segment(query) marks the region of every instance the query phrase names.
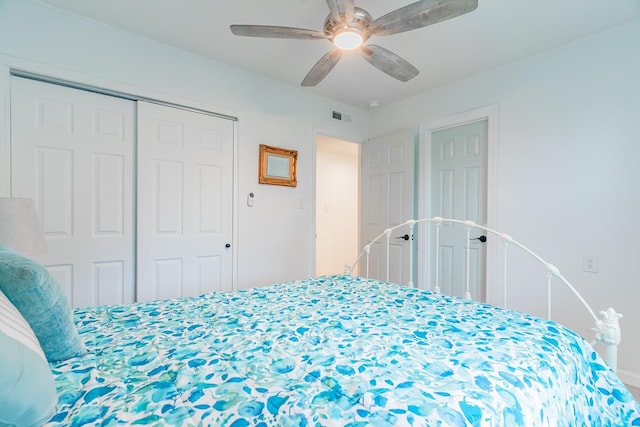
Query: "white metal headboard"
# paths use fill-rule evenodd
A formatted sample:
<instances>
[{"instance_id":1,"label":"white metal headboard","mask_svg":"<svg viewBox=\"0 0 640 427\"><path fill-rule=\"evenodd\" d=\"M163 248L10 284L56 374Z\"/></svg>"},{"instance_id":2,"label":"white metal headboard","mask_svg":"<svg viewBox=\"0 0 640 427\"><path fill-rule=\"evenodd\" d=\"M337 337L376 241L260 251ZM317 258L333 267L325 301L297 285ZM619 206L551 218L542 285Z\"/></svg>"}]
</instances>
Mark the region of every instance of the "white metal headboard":
<instances>
[{"instance_id":1,"label":"white metal headboard","mask_svg":"<svg viewBox=\"0 0 640 427\"><path fill-rule=\"evenodd\" d=\"M371 245L377 242L386 243L386 281L389 281L390 262L389 249L392 231L405 227L409 227L409 235L414 235L414 230L417 224L424 223L433 223L435 227L435 238L436 248L439 247L441 225L445 223L460 224L466 228L468 242L472 230L477 229L485 231L500 238L503 245L503 269L502 273L503 297L503 308L507 307L507 263L508 247L516 246L544 266L546 270L547 282L547 318L551 319L551 290L552 280L556 278L572 291L593 318L596 325L593 329L595 336L592 346L601 341L606 347L605 359L614 372L617 368L617 349L621 340L621 332L618 320L623 317L612 308L600 312L601 318L597 317L589 305L571 283L563 276L555 265L549 263L525 246L515 240L509 235L475 223L469 220L446 219L438 217L412 220L387 229L366 245L353 264L345 266L345 274L351 275L358 264L365 260L363 277L369 277L369 269ZM465 281L465 289L464 298L471 299L469 270L470 246L465 244L466 250ZM432 290L440 294L439 251L435 250L435 283ZM413 265L414 261L414 247L410 244L410 279L407 285L413 287L415 282Z\"/></svg>"}]
</instances>

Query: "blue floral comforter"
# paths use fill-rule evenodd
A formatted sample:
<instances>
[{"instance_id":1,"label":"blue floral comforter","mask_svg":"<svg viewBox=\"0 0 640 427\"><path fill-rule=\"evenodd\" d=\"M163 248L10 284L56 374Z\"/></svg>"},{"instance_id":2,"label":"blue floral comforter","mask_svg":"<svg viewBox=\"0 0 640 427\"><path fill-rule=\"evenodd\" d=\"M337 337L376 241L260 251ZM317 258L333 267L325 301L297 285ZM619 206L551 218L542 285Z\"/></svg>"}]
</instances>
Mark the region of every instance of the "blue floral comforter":
<instances>
[{"instance_id":1,"label":"blue floral comforter","mask_svg":"<svg viewBox=\"0 0 640 427\"><path fill-rule=\"evenodd\" d=\"M298 426L601 426L640 425L640 407L616 376L582 338L555 323L521 313L377 281L354 277L330 276L241 291L123 306L109 306L75 310L76 324L90 354L52 365L59 393L58 412L48 425Z\"/></svg>"}]
</instances>

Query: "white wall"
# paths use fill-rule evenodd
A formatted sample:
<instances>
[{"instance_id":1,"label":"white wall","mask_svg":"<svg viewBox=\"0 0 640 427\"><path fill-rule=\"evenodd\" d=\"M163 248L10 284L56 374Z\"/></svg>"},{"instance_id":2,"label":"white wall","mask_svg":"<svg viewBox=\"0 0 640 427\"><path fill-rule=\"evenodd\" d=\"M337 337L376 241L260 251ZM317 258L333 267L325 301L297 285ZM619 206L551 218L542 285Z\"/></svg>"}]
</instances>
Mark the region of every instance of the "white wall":
<instances>
[{"instance_id":1,"label":"white wall","mask_svg":"<svg viewBox=\"0 0 640 427\"><path fill-rule=\"evenodd\" d=\"M238 286L242 288L312 276L314 272L313 203L313 165L316 131L321 129L334 136L354 141L361 141L367 138L368 120L365 111L312 95L298 88L285 85L80 17L47 6L19 0L0 0L0 195L9 195L8 122L8 66L77 82L203 108L239 118L237 203L238 237L236 243L238 266ZM258 184L258 147L260 143L298 150L298 186L294 188ZM352 116L352 123L338 122L330 118L331 107L346 111ZM246 197L250 191L256 194L255 208L247 208Z\"/></svg>"},{"instance_id":2,"label":"white wall","mask_svg":"<svg viewBox=\"0 0 640 427\"><path fill-rule=\"evenodd\" d=\"M499 104L497 213L499 230L507 232L558 266L562 272L594 306L594 311L612 307L625 315L621 321L623 336L619 362L620 374L627 381L640 386L640 261L640 166L640 56L638 52L640 20L628 25L510 66L495 70L372 112L371 136L382 135L392 131L430 122L491 104ZM567 324L586 336L591 336L591 319L583 313L578 305L569 302L567 293L557 292L561 297L554 312L555 319ZM520 287L511 291L513 307L544 315L544 292ZM599 256L599 274L582 272L582 255Z\"/></svg>"},{"instance_id":3,"label":"white wall","mask_svg":"<svg viewBox=\"0 0 640 427\"><path fill-rule=\"evenodd\" d=\"M343 274L345 264L354 262L359 252L359 208L359 144L348 142L323 135L319 135L317 141L316 174L316 275Z\"/></svg>"}]
</instances>

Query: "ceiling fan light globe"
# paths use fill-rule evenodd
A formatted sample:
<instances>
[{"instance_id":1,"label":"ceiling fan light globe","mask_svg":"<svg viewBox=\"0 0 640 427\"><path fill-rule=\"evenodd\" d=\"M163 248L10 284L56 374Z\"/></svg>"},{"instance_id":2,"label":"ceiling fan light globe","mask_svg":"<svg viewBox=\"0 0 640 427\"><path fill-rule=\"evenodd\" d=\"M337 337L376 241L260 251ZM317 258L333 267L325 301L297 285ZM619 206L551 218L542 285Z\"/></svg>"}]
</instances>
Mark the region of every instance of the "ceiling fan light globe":
<instances>
[{"instance_id":1,"label":"ceiling fan light globe","mask_svg":"<svg viewBox=\"0 0 640 427\"><path fill-rule=\"evenodd\" d=\"M336 34L333 39L333 42L336 47L343 50L352 50L357 48L361 46L363 42L363 38L360 33L352 29L347 28L347 29L341 31Z\"/></svg>"}]
</instances>

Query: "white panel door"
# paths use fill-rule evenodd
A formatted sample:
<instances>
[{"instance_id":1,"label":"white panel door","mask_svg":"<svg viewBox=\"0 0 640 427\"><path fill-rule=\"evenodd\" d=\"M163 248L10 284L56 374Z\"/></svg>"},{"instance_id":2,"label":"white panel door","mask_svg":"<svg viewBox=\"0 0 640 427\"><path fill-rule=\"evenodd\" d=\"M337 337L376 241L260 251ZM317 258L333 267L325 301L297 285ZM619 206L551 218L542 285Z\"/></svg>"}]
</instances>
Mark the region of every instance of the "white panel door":
<instances>
[{"instance_id":1,"label":"white panel door","mask_svg":"<svg viewBox=\"0 0 640 427\"><path fill-rule=\"evenodd\" d=\"M137 265L137 300L142 301L196 295L208 292L232 289L232 265L233 135L233 121L201 113L144 102L138 102L138 110Z\"/></svg>"},{"instance_id":2,"label":"white panel door","mask_svg":"<svg viewBox=\"0 0 640 427\"><path fill-rule=\"evenodd\" d=\"M444 129L431 133L431 215L462 220L471 220L481 225L486 225L487 149L487 119ZM463 296L466 289L466 248L469 247L469 272L470 292L473 299L485 300L485 292L486 244L478 240L467 241L466 229L463 225L442 223L441 228L439 254L439 285L443 293L459 296ZM431 283L435 283L435 257L431 257L432 264L431 271ZM472 240L479 238L483 233L474 230L471 235Z\"/></svg>"},{"instance_id":3,"label":"white panel door","mask_svg":"<svg viewBox=\"0 0 640 427\"><path fill-rule=\"evenodd\" d=\"M415 137L413 133L403 133L369 141L362 144L361 205L362 214L361 229L362 248L386 229L414 218L414 191ZM410 281L410 245L416 244L411 235L407 241L403 237L408 231L403 229L392 234L389 252L390 267L389 272L389 281L407 285ZM386 265L387 261L386 245L377 243L371 247L369 277L387 281ZM365 275L363 263L359 275Z\"/></svg>"},{"instance_id":4,"label":"white panel door","mask_svg":"<svg viewBox=\"0 0 640 427\"><path fill-rule=\"evenodd\" d=\"M132 101L12 76L11 82L12 176L12 196L33 198L38 208L49 249L46 253L33 258L45 265L63 287L73 307L132 302L134 286L132 202L133 122L135 105Z\"/></svg>"}]
</instances>

